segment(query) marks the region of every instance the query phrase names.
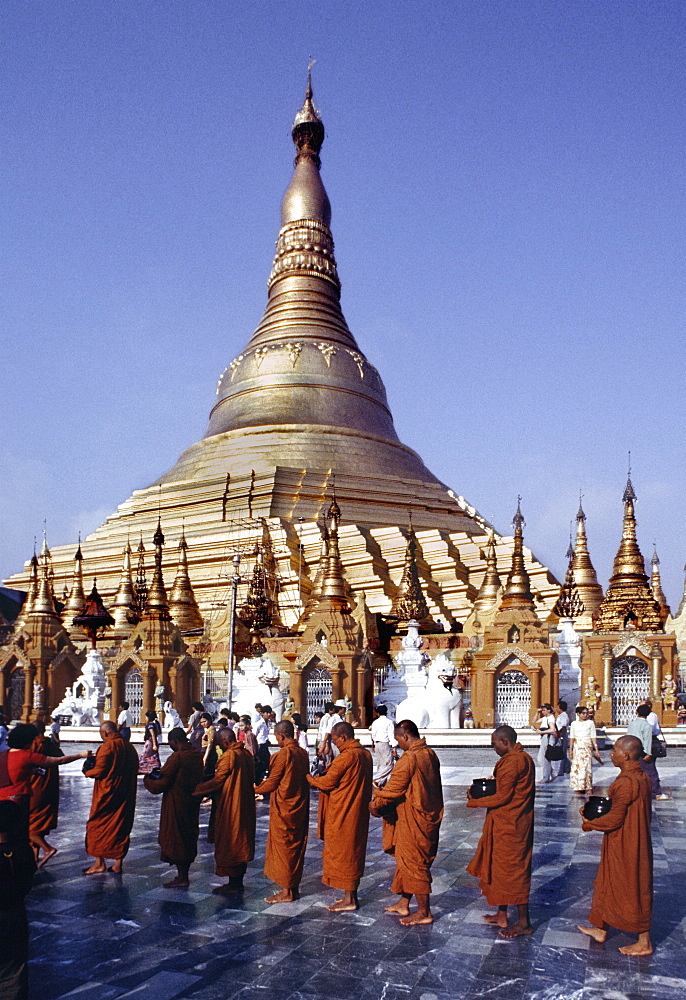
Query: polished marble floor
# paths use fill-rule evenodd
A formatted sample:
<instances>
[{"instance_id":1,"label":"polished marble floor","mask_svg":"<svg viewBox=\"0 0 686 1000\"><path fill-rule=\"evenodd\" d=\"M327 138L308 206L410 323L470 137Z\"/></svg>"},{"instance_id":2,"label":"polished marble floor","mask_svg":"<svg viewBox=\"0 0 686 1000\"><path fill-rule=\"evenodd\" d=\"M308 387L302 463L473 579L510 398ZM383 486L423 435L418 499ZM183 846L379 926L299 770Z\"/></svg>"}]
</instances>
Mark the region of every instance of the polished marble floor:
<instances>
[{"instance_id":1,"label":"polished marble floor","mask_svg":"<svg viewBox=\"0 0 686 1000\"><path fill-rule=\"evenodd\" d=\"M474 881L464 870L479 837L482 813L464 808L465 787L473 776L488 774L494 760L486 750L442 753L447 809L434 870L434 926L405 929L383 912L394 864L380 849L380 821L372 820L359 913L333 915L324 908L335 894L320 883L320 848L312 830L300 902L267 907L263 898L272 888L260 870L268 822L268 802L258 804L258 854L248 871L245 897L228 901L210 894L217 880L203 829L190 890L164 890L161 885L170 868L159 861L156 835L159 800L140 789L133 838L124 876L84 877L83 833L92 784L69 766L63 776L60 828L51 838L60 852L37 877L28 901L31 926L31 1000L122 1000L135 997L144 1000L443 1000L490 998L497 1000L673 1000L686 994L686 753L672 754L661 770L664 784L675 797L654 807L655 887L654 956L641 959L622 957L616 948L630 938L616 932L602 948L580 934L575 925L587 915L601 835L581 832L577 806L565 778L538 790L532 904L533 936L504 942L480 919L486 910ZM606 766L596 772L597 786L608 786L615 769Z\"/></svg>"}]
</instances>

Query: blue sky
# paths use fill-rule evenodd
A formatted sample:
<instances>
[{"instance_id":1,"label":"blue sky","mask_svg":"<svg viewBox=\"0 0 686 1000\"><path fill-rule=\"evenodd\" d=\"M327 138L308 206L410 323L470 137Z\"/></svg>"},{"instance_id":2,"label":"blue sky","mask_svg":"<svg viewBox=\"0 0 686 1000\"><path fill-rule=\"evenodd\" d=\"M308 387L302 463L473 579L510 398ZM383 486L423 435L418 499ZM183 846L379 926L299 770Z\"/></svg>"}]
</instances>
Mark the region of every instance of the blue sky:
<instances>
[{"instance_id":1,"label":"blue sky","mask_svg":"<svg viewBox=\"0 0 686 1000\"><path fill-rule=\"evenodd\" d=\"M678 605L686 556L686 473L684 465L684 127L686 10L681 2L344 2L199 2L6 0L0 7L0 220L0 316L3 432L0 445L0 574L17 571L47 519L49 542L61 544L95 528L132 490L149 484L204 432L217 377L246 342L263 310L283 191L291 172L290 124L302 97L308 56L316 57L315 97L327 127L322 173L331 200L344 312L362 349L383 374L400 439L420 452L431 470L506 532L520 492L529 546L561 575L570 525L583 490L592 558L605 585L620 536L627 453L631 448L640 542L647 559L656 540L668 599Z\"/></svg>"}]
</instances>

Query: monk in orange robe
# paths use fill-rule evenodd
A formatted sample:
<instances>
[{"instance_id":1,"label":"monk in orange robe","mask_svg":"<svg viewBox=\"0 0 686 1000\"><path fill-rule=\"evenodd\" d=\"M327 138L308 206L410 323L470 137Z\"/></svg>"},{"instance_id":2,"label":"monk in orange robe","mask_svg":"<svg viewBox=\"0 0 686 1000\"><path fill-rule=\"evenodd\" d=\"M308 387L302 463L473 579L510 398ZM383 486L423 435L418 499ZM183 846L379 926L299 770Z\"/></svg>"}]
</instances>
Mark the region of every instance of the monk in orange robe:
<instances>
[{"instance_id":1,"label":"monk in orange robe","mask_svg":"<svg viewBox=\"0 0 686 1000\"><path fill-rule=\"evenodd\" d=\"M319 790L318 837L324 841L323 854L323 883L344 891L344 897L327 908L334 912L354 911L359 908L357 889L364 870L369 821L369 805L372 794L373 759L371 753L356 740L354 728L348 722L340 722L332 727L331 740L340 752L322 776L307 775L308 783Z\"/></svg>"},{"instance_id":2,"label":"monk in orange robe","mask_svg":"<svg viewBox=\"0 0 686 1000\"><path fill-rule=\"evenodd\" d=\"M391 891L400 895L398 902L386 908L386 912L399 915L402 925L428 924L433 922L429 901L431 889L431 866L437 852L440 826L443 815L443 799L439 760L435 753L420 736L415 722L405 719L396 725L394 735L402 754L385 785L374 789L374 799L370 807L371 814L383 816L383 849L396 858L396 869ZM412 895L416 895L418 910L410 915L409 905Z\"/></svg>"},{"instance_id":3,"label":"monk in orange robe","mask_svg":"<svg viewBox=\"0 0 686 1000\"><path fill-rule=\"evenodd\" d=\"M653 951L650 935L653 893L653 859L651 835L651 814L652 792L650 778L639 767L644 751L641 741L636 736L624 736L617 740L610 754L611 762L620 769L620 774L610 787L609 794L612 804L609 812L593 821L584 820L582 830L597 830L604 833L600 862L594 886L594 895L588 919L593 927L578 927L586 935L601 943L606 941L608 925L639 936L636 943L618 948L624 955L650 955Z\"/></svg>"},{"instance_id":4,"label":"monk in orange robe","mask_svg":"<svg viewBox=\"0 0 686 1000\"><path fill-rule=\"evenodd\" d=\"M56 829L58 824L59 798L59 773L56 767L48 767L35 770L30 780L29 823L29 837L39 868L45 865L57 852L57 848L51 845L46 838L47 834ZM45 724L37 721L34 725L39 732L31 747L31 752L50 757L62 758L64 754L55 741L45 735ZM41 849L44 854L39 861Z\"/></svg>"},{"instance_id":5,"label":"monk in orange robe","mask_svg":"<svg viewBox=\"0 0 686 1000\"><path fill-rule=\"evenodd\" d=\"M120 875L123 869L123 860L129 850L129 840L134 818L139 760L137 752L131 744L123 739L115 723L107 721L100 726L100 735L103 741L96 754L94 767L86 772L86 776L95 780L91 809L86 828L86 851L97 859L90 867L84 870L84 874L90 875L106 872L106 858L115 859L109 871Z\"/></svg>"},{"instance_id":6,"label":"monk in orange robe","mask_svg":"<svg viewBox=\"0 0 686 1000\"><path fill-rule=\"evenodd\" d=\"M207 840L215 845L215 870L217 875L230 877L228 883L213 889L214 894L224 895L242 892L244 888L243 881L248 862L254 859L256 823L255 794L254 790L255 776L254 758L228 727L222 727L216 737L218 745L222 752L213 778L199 785L193 794L198 798L211 795L213 799Z\"/></svg>"},{"instance_id":7,"label":"monk in orange robe","mask_svg":"<svg viewBox=\"0 0 686 1000\"><path fill-rule=\"evenodd\" d=\"M184 730L176 727L170 731L167 738L172 753L159 772L159 779L147 774L144 779L144 785L152 794L163 794L158 840L161 850L161 860L177 867L177 877L163 884L165 888L184 888L189 886L189 869L197 854L200 801L192 795L203 778L203 754L191 745Z\"/></svg>"},{"instance_id":8,"label":"monk in orange robe","mask_svg":"<svg viewBox=\"0 0 686 1000\"><path fill-rule=\"evenodd\" d=\"M302 876L308 834L310 793L307 777L309 770L309 755L296 741L293 723L287 719L274 725L274 734L280 751L271 756L268 776L254 789L258 795L270 794L269 830L266 848L264 875L282 888L280 892L266 898L267 903L291 902L299 899L299 887Z\"/></svg>"},{"instance_id":9,"label":"monk in orange robe","mask_svg":"<svg viewBox=\"0 0 686 1000\"><path fill-rule=\"evenodd\" d=\"M499 935L508 939L532 933L529 917L529 902L532 858L535 784L535 766L532 758L517 741L516 731L507 725L494 729L491 739L493 748L500 758L494 769L496 784L496 794L480 798L472 798L468 791L468 807L487 809L483 831L475 854L466 871L480 879L480 888L488 903L498 907L497 913L484 916L486 921L499 927ZM508 927L507 905L516 905L518 909L518 920Z\"/></svg>"}]
</instances>

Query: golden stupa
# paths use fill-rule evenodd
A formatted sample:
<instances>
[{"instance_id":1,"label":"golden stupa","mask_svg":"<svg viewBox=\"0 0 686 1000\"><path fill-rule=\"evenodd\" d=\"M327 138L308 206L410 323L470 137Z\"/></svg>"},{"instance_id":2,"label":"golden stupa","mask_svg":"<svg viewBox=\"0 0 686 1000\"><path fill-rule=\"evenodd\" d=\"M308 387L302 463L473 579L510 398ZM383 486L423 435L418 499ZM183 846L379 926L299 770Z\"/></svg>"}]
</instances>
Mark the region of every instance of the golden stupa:
<instances>
[{"instance_id":1,"label":"golden stupa","mask_svg":"<svg viewBox=\"0 0 686 1000\"><path fill-rule=\"evenodd\" d=\"M323 545L319 522L330 505L334 488L344 516L337 537L348 596L364 593L368 611L389 614L399 599L408 543L408 514L413 526L413 556L427 604L427 619L454 630L468 617L487 568L480 554L490 527L472 506L438 480L397 436L381 376L361 351L341 312L339 279L330 225L331 207L320 176L320 153L325 133L308 81L304 103L294 120L295 170L282 202L281 221L264 314L254 334L221 375L205 436L182 454L174 466L146 489L138 490L81 544L84 573L98 578L98 585L121 630L137 618L124 604L132 586L130 537L141 537L148 546L160 519L168 544L156 546L156 565L146 564L158 591L163 585L162 568L171 585L181 543L182 580L173 588L169 607L173 618L176 606L185 612L178 628L199 627L195 603L205 623L204 651L210 658L213 641L226 631L233 557L241 554L239 605L246 602L254 563L259 557L274 621L280 629L296 627L314 588ZM523 553L538 615L547 617L558 595L559 584L528 550ZM73 581L74 545L52 549L55 586ZM494 562L504 571L511 561L513 540L493 533ZM26 591L30 587L30 564L6 584Z\"/></svg>"}]
</instances>

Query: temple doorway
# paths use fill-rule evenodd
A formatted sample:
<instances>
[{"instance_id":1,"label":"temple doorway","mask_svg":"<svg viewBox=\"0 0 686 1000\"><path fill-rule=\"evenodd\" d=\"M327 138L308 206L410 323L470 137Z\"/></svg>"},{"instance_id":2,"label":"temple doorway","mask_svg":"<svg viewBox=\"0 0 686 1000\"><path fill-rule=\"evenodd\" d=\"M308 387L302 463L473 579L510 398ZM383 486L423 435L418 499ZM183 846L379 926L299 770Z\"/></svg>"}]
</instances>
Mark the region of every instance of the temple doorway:
<instances>
[{"instance_id":1,"label":"temple doorway","mask_svg":"<svg viewBox=\"0 0 686 1000\"><path fill-rule=\"evenodd\" d=\"M317 660L308 668L306 682L307 726L315 726L314 716L316 712L324 712L324 705L332 699L332 682L330 672Z\"/></svg>"},{"instance_id":2,"label":"temple doorway","mask_svg":"<svg viewBox=\"0 0 686 1000\"><path fill-rule=\"evenodd\" d=\"M531 696L531 686L529 677L523 672L515 670L507 670L498 677L496 687L496 710L495 717L496 725L508 725L514 728L520 728L528 726L530 722Z\"/></svg>"},{"instance_id":3,"label":"temple doorway","mask_svg":"<svg viewBox=\"0 0 686 1000\"><path fill-rule=\"evenodd\" d=\"M636 656L626 656L614 661L612 668L612 702L613 724L621 726L627 725L634 718L638 704L650 696L650 669L647 662Z\"/></svg>"},{"instance_id":4,"label":"temple doorway","mask_svg":"<svg viewBox=\"0 0 686 1000\"><path fill-rule=\"evenodd\" d=\"M136 666L128 671L125 677L124 692L124 700L128 702L134 725L140 725L143 706L143 679L140 671Z\"/></svg>"}]
</instances>

